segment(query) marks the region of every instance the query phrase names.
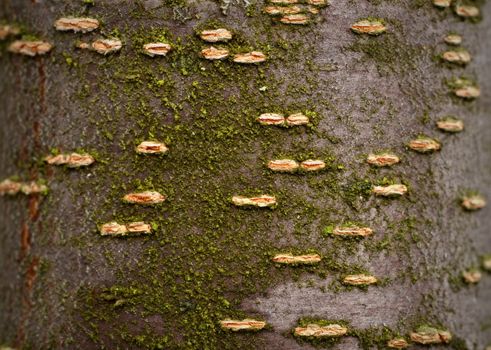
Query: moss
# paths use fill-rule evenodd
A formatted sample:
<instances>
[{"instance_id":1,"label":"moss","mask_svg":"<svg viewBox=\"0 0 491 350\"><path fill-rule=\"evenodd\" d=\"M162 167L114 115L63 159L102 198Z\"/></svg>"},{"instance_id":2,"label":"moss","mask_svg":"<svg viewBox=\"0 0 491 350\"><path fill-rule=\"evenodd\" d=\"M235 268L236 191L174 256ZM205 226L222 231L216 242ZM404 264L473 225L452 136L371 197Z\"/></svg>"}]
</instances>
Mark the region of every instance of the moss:
<instances>
[{"instance_id":1,"label":"moss","mask_svg":"<svg viewBox=\"0 0 491 350\"><path fill-rule=\"evenodd\" d=\"M358 338L359 345L363 350L367 350L376 348L379 349L383 349L387 348L387 342L398 335L396 332L387 327L371 327L364 329L352 329L349 334Z\"/></svg>"},{"instance_id":2,"label":"moss","mask_svg":"<svg viewBox=\"0 0 491 350\"><path fill-rule=\"evenodd\" d=\"M392 224L391 232L379 241L348 239L323 235L316 241L302 239L315 232L315 221L321 228L345 220L341 207L361 211L370 194L373 180L355 175L345 182L345 166L336 159L332 145L342 140L316 129L323 118L316 105L326 109L342 122L348 112L337 110L335 102L319 98L319 91L324 83L306 73L326 70L315 63L316 47L305 43L303 35L313 28L283 28L280 34L259 16L251 18L253 37L235 30L234 39L225 45L235 52L257 49L266 51L271 60L257 66L238 65L229 61L209 62L196 55L204 43L195 34L178 38L164 27L109 28L107 32L124 39L127 49L116 55L94 59L92 53L79 51L68 54L72 63L65 73L80 82L77 96L94 134L81 136L81 143L89 141L98 145L96 163L90 168L91 176L76 184L68 195L90 209L93 229L66 241L67 246L78 249L88 263L99 262L98 271L112 277L97 284L83 284L77 292L74 317L83 319L77 326L95 347L128 346L151 349L158 348L215 349L262 348L261 338L221 331L218 321L224 318L262 317L245 313L240 306L245 299L287 280L299 280L305 274L334 279L328 289L339 292L349 290L339 282L345 274L365 273L369 269L349 259L360 249L366 248L371 257L390 248L409 256L409 246L420 240L416 228L429 226L411 217ZM419 51L391 35L369 42L357 37L354 48L391 71L401 73L414 62L397 61L394 50L407 50L412 61ZM264 168L265 160L282 156L298 159L319 158L327 161L328 167L324 172L278 175ZM97 224L114 220L120 222L143 221L152 223L153 235L116 241L98 236ZM312 120L308 127L271 128L258 125L255 118L262 113L275 110L287 114L302 111ZM279 205L275 210L243 210L232 206L229 201L231 195L269 193L278 195ZM121 196L133 189L157 189L169 198L162 206L144 208L122 204ZM274 253L286 250L299 253L318 252L323 260L316 266L279 267L269 261ZM146 139L164 141L169 148L168 154L156 157L137 155L134 146ZM167 57L149 58L137 50L150 41L170 42L173 48ZM362 104L368 113L378 113L383 103L381 95L372 105L366 97ZM130 16L140 18L149 15L137 1ZM194 28L228 27L226 22L208 21ZM337 205L320 207L316 203L321 197L337 201ZM273 73L277 69L291 72L288 82ZM169 1L162 5L172 8L186 5L181 1ZM294 220L290 233L277 223ZM96 245L103 247L102 261L91 248ZM367 344L378 343L367 335L357 334ZM314 140L325 137L327 145L317 145ZM118 244L131 246L130 254ZM150 322L151 317L159 319L158 326ZM285 41L283 35L299 33ZM66 66L66 56L56 58Z\"/></svg>"},{"instance_id":3,"label":"moss","mask_svg":"<svg viewBox=\"0 0 491 350\"><path fill-rule=\"evenodd\" d=\"M329 225L324 227L323 232L325 235L329 235L333 234L335 227L334 223Z\"/></svg>"},{"instance_id":4,"label":"moss","mask_svg":"<svg viewBox=\"0 0 491 350\"><path fill-rule=\"evenodd\" d=\"M33 41L44 40L40 35L33 33L22 33L21 40L28 41Z\"/></svg>"},{"instance_id":5,"label":"moss","mask_svg":"<svg viewBox=\"0 0 491 350\"><path fill-rule=\"evenodd\" d=\"M224 28L232 32L232 39L233 41L235 35L237 32L230 26L226 23L217 19L213 18L212 19L208 19L199 23L194 27L194 31L197 36L204 30L208 30Z\"/></svg>"},{"instance_id":6,"label":"moss","mask_svg":"<svg viewBox=\"0 0 491 350\"><path fill-rule=\"evenodd\" d=\"M429 123L431 120L431 118L428 111L424 111L422 116L419 118L421 123L421 124L425 125Z\"/></svg>"},{"instance_id":7,"label":"moss","mask_svg":"<svg viewBox=\"0 0 491 350\"><path fill-rule=\"evenodd\" d=\"M46 259L40 259L38 270L38 277L41 278L49 272L52 268L52 264L50 260Z\"/></svg>"},{"instance_id":8,"label":"moss","mask_svg":"<svg viewBox=\"0 0 491 350\"><path fill-rule=\"evenodd\" d=\"M136 287L112 286L110 288L106 289L101 292L101 298L106 301L114 302L113 307L119 307L130 302L135 303L134 299L143 294L143 291Z\"/></svg>"},{"instance_id":9,"label":"moss","mask_svg":"<svg viewBox=\"0 0 491 350\"><path fill-rule=\"evenodd\" d=\"M456 95L456 90L464 88L475 88L480 89L475 79L471 77L465 76L461 76L459 77L455 76L455 77L444 79L444 84L449 87L450 91L448 93L452 98L455 103L463 104L471 107L475 98L475 96L464 97L460 97Z\"/></svg>"},{"instance_id":10,"label":"moss","mask_svg":"<svg viewBox=\"0 0 491 350\"><path fill-rule=\"evenodd\" d=\"M449 79L446 79L445 82L448 87L452 89L456 89L471 86L477 86L476 80L472 78L467 76L461 76L459 77L453 77Z\"/></svg>"},{"instance_id":11,"label":"moss","mask_svg":"<svg viewBox=\"0 0 491 350\"><path fill-rule=\"evenodd\" d=\"M221 331L217 320L228 317L249 317L238 308L242 299L296 274L289 269L277 268L268 260L279 247L275 247L268 236L256 234L269 231L269 223L277 216L282 217L301 206L312 216L316 209L297 198L290 202L282 200L291 193L274 190L268 177L251 179L244 173L236 171L236 164L243 164L257 174L263 171L262 164L252 164L246 159L256 148L271 149L270 137L299 137L298 157L322 156L333 165L334 160L327 150L307 149L300 140L312 133L320 117L312 108L315 104L313 98L298 104L281 104L281 109L287 112L303 111L313 120L310 128L273 129L260 127L255 120L260 113L276 103L280 84L260 67L247 67L224 62L205 62L196 55L202 43L195 35L183 39L172 37L165 28L139 28L133 31L120 33L128 40L127 45L138 47L151 40L167 40L174 48L165 58L151 59L143 55L126 51L106 59L95 68L101 73L99 82L83 84L79 95L87 109L88 118L98 131L98 139L101 145L97 163L92 169L94 177L88 181L95 191L100 191L108 201L91 216L95 224L110 221L152 221L155 235L131 238L131 243L141 245L143 251L135 265L106 252L107 267L114 271L117 282L114 286L82 286L78 293L85 310L78 310L85 319L85 331L98 345L104 342L99 330L102 325L110 329L116 342L128 341L144 348L155 347L154 339L160 339L155 329L151 328L140 334L131 334L119 326L118 318L129 314L136 320L156 315L176 323L162 326L167 335L164 343L166 348L181 346L189 348L232 348L247 340ZM122 193L139 188L156 188L169 197L158 216L153 208L141 208L121 204ZM267 193L278 194L280 205L276 210L242 210L231 205L228 199L235 194ZM163 140L170 149L165 157L143 157L133 152L134 146L143 139ZM283 42L276 45L274 40L266 49L272 57L285 58L305 48L290 42L285 52ZM96 297L101 290L110 290L117 288L137 288L141 293L132 297L111 293L111 303ZM263 47L238 34L230 44L233 49L239 50ZM99 240L95 231L71 243L83 249L85 240ZM326 265L319 267L306 267L298 270L326 274ZM290 90L288 100L302 96L307 89ZM76 67L82 76L90 67ZM112 148L116 145L120 151L115 159ZM125 137L121 135L120 126L125 121ZM313 247L299 246L298 250L307 251ZM307 179L315 179L315 175L305 174ZM259 89L268 85L267 93ZM327 171L326 177L336 176ZM99 106L95 115L93 106Z\"/></svg>"},{"instance_id":12,"label":"moss","mask_svg":"<svg viewBox=\"0 0 491 350\"><path fill-rule=\"evenodd\" d=\"M421 59L425 53L425 49L420 46L413 46L400 39L396 34L388 33L377 37L370 37L358 36L353 44L348 45L345 49L354 52L362 53L375 64L380 74L385 75L392 73L403 74L409 74L409 72L416 70ZM404 55L399 54L403 51Z\"/></svg>"},{"instance_id":13,"label":"moss","mask_svg":"<svg viewBox=\"0 0 491 350\"><path fill-rule=\"evenodd\" d=\"M64 52L63 55L65 57L65 61L68 66L71 67L76 67L78 64L68 53Z\"/></svg>"},{"instance_id":14,"label":"moss","mask_svg":"<svg viewBox=\"0 0 491 350\"><path fill-rule=\"evenodd\" d=\"M422 0L412 0L410 3L410 7L416 9L425 8L426 6L426 9L431 9L432 7L429 3L428 1Z\"/></svg>"},{"instance_id":15,"label":"moss","mask_svg":"<svg viewBox=\"0 0 491 350\"><path fill-rule=\"evenodd\" d=\"M451 339L450 347L455 350L469 350L469 348L466 343L466 340L456 336L453 336L452 341Z\"/></svg>"},{"instance_id":16,"label":"moss","mask_svg":"<svg viewBox=\"0 0 491 350\"><path fill-rule=\"evenodd\" d=\"M303 327L313 323L323 326L331 324L338 324L347 327L348 329L346 336L355 337L358 341L360 348L367 350L376 348L379 349L383 349L387 348L387 342L396 337L405 337L400 331L385 326L373 327L362 329L358 329L351 326L350 323L344 320L329 320L313 317L306 317L298 320L298 325ZM308 342L313 345L320 348L331 348L341 341L342 337L309 338L297 337L298 342Z\"/></svg>"},{"instance_id":17,"label":"moss","mask_svg":"<svg viewBox=\"0 0 491 350\"><path fill-rule=\"evenodd\" d=\"M357 179L355 178L347 184L343 186L342 196L345 201L355 208L356 201L367 199L371 195L372 189L372 185L369 179Z\"/></svg>"}]
</instances>

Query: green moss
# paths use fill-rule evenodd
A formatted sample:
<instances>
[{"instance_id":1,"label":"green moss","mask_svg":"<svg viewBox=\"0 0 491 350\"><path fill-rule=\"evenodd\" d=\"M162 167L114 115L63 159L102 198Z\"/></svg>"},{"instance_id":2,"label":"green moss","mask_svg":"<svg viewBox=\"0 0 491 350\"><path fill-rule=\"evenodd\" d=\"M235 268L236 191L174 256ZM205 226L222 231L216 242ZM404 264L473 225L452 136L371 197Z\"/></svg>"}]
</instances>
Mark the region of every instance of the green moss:
<instances>
[{"instance_id":1,"label":"green moss","mask_svg":"<svg viewBox=\"0 0 491 350\"><path fill-rule=\"evenodd\" d=\"M369 179L357 179L355 178L347 184L343 186L342 196L344 200L352 206L355 207L355 204L357 201L367 199L371 195L372 189L372 185Z\"/></svg>"},{"instance_id":2,"label":"green moss","mask_svg":"<svg viewBox=\"0 0 491 350\"><path fill-rule=\"evenodd\" d=\"M324 227L323 232L325 235L329 235L333 234L335 227L334 223L329 225Z\"/></svg>"},{"instance_id":3,"label":"green moss","mask_svg":"<svg viewBox=\"0 0 491 350\"><path fill-rule=\"evenodd\" d=\"M466 340L456 336L453 336L452 341L451 339L450 347L455 350L469 350L469 349L466 343Z\"/></svg>"},{"instance_id":4,"label":"green moss","mask_svg":"<svg viewBox=\"0 0 491 350\"><path fill-rule=\"evenodd\" d=\"M49 272L52 268L52 264L50 260L44 259L40 259L39 267L38 268L39 274L39 278L41 278Z\"/></svg>"},{"instance_id":5,"label":"green moss","mask_svg":"<svg viewBox=\"0 0 491 350\"><path fill-rule=\"evenodd\" d=\"M349 334L358 338L359 345L362 349L367 350L376 348L379 349L383 349L387 348L387 342L397 336L399 335L388 327L371 327L364 329L352 329Z\"/></svg>"},{"instance_id":6,"label":"green moss","mask_svg":"<svg viewBox=\"0 0 491 350\"><path fill-rule=\"evenodd\" d=\"M378 349L386 349L388 340L398 337L404 337L400 331L385 326L371 327L363 329L358 329L351 326L349 322L342 320L329 320L313 317L306 317L299 320L298 325L304 327L310 324L317 324L321 326L326 326L332 324L338 324L348 328L347 336L356 338L360 347L365 350L377 348ZM331 348L335 345L340 342L343 337L329 337L319 338L309 337L311 338L297 337L296 339L300 342L308 342L316 347L323 348Z\"/></svg>"},{"instance_id":7,"label":"green moss","mask_svg":"<svg viewBox=\"0 0 491 350\"><path fill-rule=\"evenodd\" d=\"M134 304L137 302L134 299L143 294L143 291L138 288L134 287L113 286L108 289L104 290L101 294L101 298L106 301L114 302L113 307L119 307L130 302Z\"/></svg>"},{"instance_id":8,"label":"green moss","mask_svg":"<svg viewBox=\"0 0 491 350\"><path fill-rule=\"evenodd\" d=\"M430 116L428 111L424 111L423 115L420 118L421 124L425 125L428 124L431 120Z\"/></svg>"},{"instance_id":9,"label":"green moss","mask_svg":"<svg viewBox=\"0 0 491 350\"><path fill-rule=\"evenodd\" d=\"M422 0L412 0L410 3L411 8L417 9L424 8L431 9L432 7L429 3L428 1Z\"/></svg>"},{"instance_id":10,"label":"green moss","mask_svg":"<svg viewBox=\"0 0 491 350\"><path fill-rule=\"evenodd\" d=\"M400 39L396 34L388 33L384 35L376 37L370 37L358 36L353 44L347 45L346 50L362 53L370 60L375 64L380 74L385 75L393 73L402 74L406 74L417 69L419 63L425 52L424 48L420 46L413 46ZM399 54L403 51L404 55ZM391 25L397 25L396 23Z\"/></svg>"},{"instance_id":11,"label":"green moss","mask_svg":"<svg viewBox=\"0 0 491 350\"><path fill-rule=\"evenodd\" d=\"M472 78L467 76L462 76L458 77L453 77L449 79L446 79L445 82L448 87L452 89L456 89L471 86L477 86L477 85L476 81Z\"/></svg>"},{"instance_id":12,"label":"green moss","mask_svg":"<svg viewBox=\"0 0 491 350\"><path fill-rule=\"evenodd\" d=\"M372 240L345 239L329 235L330 228L315 242L303 238L314 233L311 226L317 220L322 228L347 219L340 207L351 207L353 220L371 194L372 178L353 176L345 182L344 165L337 160L332 146L341 140L316 129L324 116L318 112L325 107L337 121L344 121L348 112L337 110L335 102L318 97L324 82L306 73L325 70L315 63L316 47L305 43L301 35L284 40L285 33L310 33L311 28L283 28L280 34L259 16L251 19L253 36L246 36L239 31L234 31L234 39L225 45L233 52L260 49L268 54L269 61L257 66L238 65L229 61L209 62L199 58L198 53L204 43L194 34L179 38L163 27L149 27L110 29L111 34L125 39L125 47L120 54L95 59L90 52L76 51L68 55L73 62L66 68L66 57L58 53L57 62L63 62L65 73L79 82L77 97L93 133L81 136L81 141L98 145L96 163L90 168L91 176L71 186L69 194L90 213L94 229L66 241L67 245L78 250L89 264L101 260L91 247L100 246L103 252L101 271L113 277L97 285L84 283L77 292L74 317L84 320L76 325L95 347L107 347L108 339L116 347L210 349L264 348L261 338L221 331L218 321L225 318L262 317L241 311L242 301L287 280L298 280L306 274L333 278L329 290L338 291L349 290L339 282L346 274L367 273L367 268L350 260L360 249L366 249L372 257L390 248L409 255L409 246L418 241L417 228L430 226L410 218L393 223L385 237ZM410 46L389 35L372 39L374 44L357 37L356 49L393 71L401 72L411 63L403 62L400 69L392 50L407 50ZM267 160L283 156L299 160L323 158L328 164L326 171L309 174L274 174L263 167ZM116 241L98 236L96 225L114 220L119 222L142 221L151 223L155 234ZM278 128L261 126L255 121L259 114L276 110L284 114L303 112L311 119L311 125L304 127ZM270 259L278 251L317 252L323 257L318 265L291 268L274 266ZM231 195L275 193L279 204L275 210L243 210L230 204ZM126 206L121 200L124 194L137 189L155 189L167 196L166 203L155 207ZM144 156L134 153L134 147L143 140L162 140L170 149L165 156ZM167 41L174 47L166 57L150 58L139 51L143 44L152 41ZM381 95L373 105L367 99L362 103L367 113L377 113L384 104ZM209 21L194 28L197 32L202 28L227 27L226 23ZM134 3L133 17L149 16L140 3ZM332 207L316 205L323 198L335 200L338 205ZM291 72L288 81L272 72L279 69ZM294 220L290 233L277 223ZM184 2L169 1L164 6L185 6ZM325 138L327 145L316 145L318 137ZM149 322L150 318L159 318L158 327ZM131 257L120 244L131 246ZM304 185L305 191L298 191L298 184ZM407 51L415 56L418 48Z\"/></svg>"}]
</instances>

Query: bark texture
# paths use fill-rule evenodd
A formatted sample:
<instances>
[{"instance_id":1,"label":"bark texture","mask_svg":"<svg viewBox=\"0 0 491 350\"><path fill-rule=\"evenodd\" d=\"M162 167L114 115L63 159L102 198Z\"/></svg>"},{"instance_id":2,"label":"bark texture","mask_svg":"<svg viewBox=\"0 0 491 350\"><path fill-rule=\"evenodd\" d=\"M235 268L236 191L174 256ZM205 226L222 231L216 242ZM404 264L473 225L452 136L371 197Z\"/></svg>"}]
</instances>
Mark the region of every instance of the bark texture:
<instances>
[{"instance_id":1,"label":"bark texture","mask_svg":"<svg viewBox=\"0 0 491 350\"><path fill-rule=\"evenodd\" d=\"M339 1L319 8L309 25L288 25L263 12L264 1L122 1L2 0L0 7L0 20L21 27L18 37L43 39L56 45L49 54L33 58L7 53L14 36L0 42L0 181L17 175L19 181L46 180L48 195L0 196L0 345L23 349L312 349L316 348L355 349L385 348L388 340L400 335L409 341L410 332L423 325L449 330L454 337L446 347L456 349L484 349L491 341L491 277L486 271L477 286L463 283L462 272L481 267L481 257L491 252L490 207L472 213L462 209L458 198L474 190L491 199L491 45L491 4L476 2L482 13L481 21L462 20L449 9L439 10L428 1ZM196 35L201 29L228 28L235 34L229 42L214 45L237 53L263 51L268 61L255 65L241 65L229 59L210 63L198 55L208 45ZM295 327L323 319L347 326L348 334L336 340L300 340L292 334ZM112 221L123 223L146 221L154 226L151 236L120 238L100 237L97 226ZM272 172L265 166L269 160L286 158L295 160L322 159L328 164L322 172L285 174ZM43 158L52 153L78 151L92 154L97 162L88 168L72 169L45 165ZM450 31L459 33L473 60L465 66L444 64L438 56L452 47L442 41ZM97 17L102 28L87 34L54 31L53 24L59 17ZM285 114L303 113L310 118L310 125L286 128L260 125L255 118L269 112ZM465 101L454 96L448 82L462 76L477 80L482 94L477 100ZM277 208L243 209L231 205L232 195L276 195ZM252 334L220 330L220 319L264 319L269 327ZM106 56L74 47L81 41L89 43L100 37L120 38L123 50ZM168 197L164 203L147 208L122 202L124 194L147 190L158 191ZM384 18L388 32L374 38L349 31L353 23L366 17ZM323 260L317 265L277 266L270 260L278 253L319 254ZM421 133L441 141L442 150L431 154L418 154L406 145ZM375 168L366 163L368 153L387 150L399 155L401 162L389 168ZM402 182L410 188L408 194L390 199L374 197L371 186ZM371 227L375 234L359 239L332 236L333 227L345 224ZM164 142L169 148L168 155L137 155L134 148L145 139ZM464 132L453 134L438 131L436 120L451 114L465 121ZM341 282L346 275L362 273L377 276L379 283L367 287L348 287ZM166 41L173 48L164 58L143 55L143 44ZM411 348L434 348L413 344Z\"/></svg>"}]
</instances>

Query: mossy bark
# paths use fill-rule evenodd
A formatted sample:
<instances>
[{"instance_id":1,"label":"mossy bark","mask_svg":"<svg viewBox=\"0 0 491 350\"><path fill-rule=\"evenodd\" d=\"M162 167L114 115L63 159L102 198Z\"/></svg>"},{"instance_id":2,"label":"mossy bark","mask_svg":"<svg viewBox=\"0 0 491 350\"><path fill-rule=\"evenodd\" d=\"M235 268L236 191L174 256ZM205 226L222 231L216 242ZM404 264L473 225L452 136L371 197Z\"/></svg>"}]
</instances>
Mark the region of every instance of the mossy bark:
<instances>
[{"instance_id":1,"label":"mossy bark","mask_svg":"<svg viewBox=\"0 0 491 350\"><path fill-rule=\"evenodd\" d=\"M241 349L384 348L390 338L407 335L423 324L452 332L454 338L447 347L457 349L483 349L491 340L491 277L485 271L479 285L465 285L461 273L481 266L480 257L491 252L489 207L473 213L462 210L458 198L475 190L490 199L491 139L491 57L491 4L480 3L481 21L460 20L450 9L438 10L428 2L404 0L390 1L335 2L312 15L310 25L286 25L262 12L264 2L194 1L117 1L5 0L0 5L0 20L22 28L18 38L40 38L56 45L50 54L33 58L7 53L14 36L0 42L0 179L43 180L50 187L47 195L0 196L1 267L0 345L26 349ZM269 60L257 65L240 65L228 59L211 63L198 54L207 44L196 35L201 29L230 28L234 39L218 45L233 53L264 51ZM299 340L292 335L294 327L311 323L347 325L347 336L325 341ZM152 235L120 238L100 237L98 226L111 221L122 223L142 221L152 224ZM270 159L323 159L328 166L320 172L273 173L265 166ZM445 65L438 56L450 47L442 41L449 32L459 33L474 60L466 66ZM42 160L47 154L74 151L91 153L97 160L91 167L76 169L48 166ZM55 32L53 24L58 17L87 16L101 20L101 30L85 34ZM310 119L309 125L286 128L260 125L256 117L267 112L285 114L302 113ZM275 194L278 204L274 209L235 208L230 201L233 195ZM233 333L220 330L220 319L264 319L269 327L255 333ZM116 37L123 41L122 51L105 56L74 46L101 37ZM323 259L316 265L276 266L270 259L277 253L318 253ZM351 33L350 24L367 17L383 18L388 32L374 38ZM454 96L451 89L453 77L466 77L480 85L481 97L467 102ZM125 193L154 190L166 195L165 203L143 207L122 202ZM407 147L409 141L423 134L441 141L442 151L420 155ZM375 168L366 163L368 152L394 152L402 161L390 168ZM377 198L371 193L372 185L407 184L409 193L397 198ZM333 237L334 227L341 225L372 227L374 234L364 238ZM134 148L143 140L159 140L170 148L164 156L138 155ZM435 121L452 114L465 122L465 131L456 134L442 133ZM360 273L377 276L377 284L361 288L343 285L344 276ZM164 41L173 47L167 56L151 58L143 54L143 44Z\"/></svg>"}]
</instances>

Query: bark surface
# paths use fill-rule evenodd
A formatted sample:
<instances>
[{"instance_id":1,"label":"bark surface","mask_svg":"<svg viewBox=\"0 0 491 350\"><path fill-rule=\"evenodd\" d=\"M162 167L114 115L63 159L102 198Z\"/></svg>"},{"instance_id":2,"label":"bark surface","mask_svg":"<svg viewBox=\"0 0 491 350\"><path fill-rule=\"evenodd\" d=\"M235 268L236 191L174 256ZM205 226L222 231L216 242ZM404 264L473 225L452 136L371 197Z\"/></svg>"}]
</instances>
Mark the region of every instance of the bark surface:
<instances>
[{"instance_id":1,"label":"bark surface","mask_svg":"<svg viewBox=\"0 0 491 350\"><path fill-rule=\"evenodd\" d=\"M22 33L0 42L0 180L15 177L22 181L43 180L50 189L47 195L0 196L0 345L23 349L312 349L316 348L353 349L384 348L388 340L400 335L409 341L409 333L423 324L450 331L454 337L446 347L456 349L484 349L491 341L491 276L485 271L478 285L465 285L462 272L481 267L483 255L491 253L490 208L468 213L459 204L460 197L474 190L491 199L491 45L491 3L478 3L483 17L478 21L462 20L449 9L439 10L428 1L339 1L318 9L309 25L288 25L263 12L264 2L228 1L120 1L2 0L0 7L0 20L20 27ZM231 54L262 50L269 59L256 65L235 64L230 58L214 62L202 59L198 52L209 46L196 35L201 29L228 28L234 33L231 41L210 45L228 49ZM347 336L327 340L297 339L292 329L320 320L347 326ZM153 234L126 238L100 237L98 226L113 221L124 223L143 221L152 224ZM294 160L323 159L328 166L320 172L277 173L266 168L269 160L285 158ZM42 39L56 45L50 54L30 58L7 52L8 44L21 37ZM458 32L473 60L464 67L445 63L438 56L452 47L442 41L449 32ZM51 153L89 152L97 161L87 168L72 169L47 165L42 160ZM97 18L102 26L92 33L56 32L53 25L58 18L72 16ZM285 128L258 124L257 116L266 113L303 113L310 118L310 125ZM231 205L232 195L249 195L276 195L276 208L243 209ZM220 319L263 319L269 326L252 334L220 330ZM462 76L476 80L482 96L467 102L454 96L448 82ZM104 56L74 46L103 37L121 39L122 51ZM388 32L374 37L354 34L349 28L354 22L367 17L382 18ZM270 260L279 253L320 254L322 262L311 265L276 265ZM123 195L148 190L165 194L165 203L144 207L122 202ZM409 141L423 134L441 141L442 151L422 155L407 148ZM400 164L378 169L366 163L368 153L386 150L400 156ZM410 191L398 198L376 198L371 192L372 186L404 182ZM345 224L371 227L375 234L362 238L334 237L332 228ZM435 122L445 115L455 115L466 123L463 132L452 134L437 130ZM170 150L162 156L136 154L135 147L144 140L163 141ZM350 287L341 283L346 274L373 274L380 282L367 287ZM144 43L167 42L173 47L165 57L149 57L142 52ZM411 345L413 349L434 347Z\"/></svg>"}]
</instances>

